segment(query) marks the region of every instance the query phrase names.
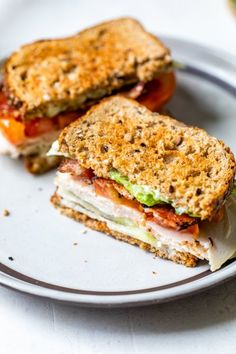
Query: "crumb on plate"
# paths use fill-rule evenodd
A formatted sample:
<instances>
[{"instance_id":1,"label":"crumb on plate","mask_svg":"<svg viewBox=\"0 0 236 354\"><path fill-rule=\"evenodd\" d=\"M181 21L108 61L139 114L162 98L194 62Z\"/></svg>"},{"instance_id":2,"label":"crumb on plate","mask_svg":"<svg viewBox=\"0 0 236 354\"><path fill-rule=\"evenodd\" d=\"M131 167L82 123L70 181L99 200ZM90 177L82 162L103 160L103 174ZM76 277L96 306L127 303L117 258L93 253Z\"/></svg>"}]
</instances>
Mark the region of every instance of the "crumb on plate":
<instances>
[{"instance_id":1,"label":"crumb on plate","mask_svg":"<svg viewBox=\"0 0 236 354\"><path fill-rule=\"evenodd\" d=\"M85 228L81 230L80 232L81 234L85 234L89 231Z\"/></svg>"},{"instance_id":2,"label":"crumb on plate","mask_svg":"<svg viewBox=\"0 0 236 354\"><path fill-rule=\"evenodd\" d=\"M3 216L9 216L10 215L10 211L8 209L4 209L3 212Z\"/></svg>"}]
</instances>

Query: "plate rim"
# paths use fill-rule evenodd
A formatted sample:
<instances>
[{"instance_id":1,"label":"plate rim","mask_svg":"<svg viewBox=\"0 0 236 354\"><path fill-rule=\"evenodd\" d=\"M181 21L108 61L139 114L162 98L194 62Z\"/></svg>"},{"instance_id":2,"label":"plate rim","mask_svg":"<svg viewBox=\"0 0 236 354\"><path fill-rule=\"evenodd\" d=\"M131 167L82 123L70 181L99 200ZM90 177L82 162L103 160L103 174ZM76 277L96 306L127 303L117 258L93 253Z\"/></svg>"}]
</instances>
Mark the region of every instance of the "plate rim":
<instances>
[{"instance_id":1,"label":"plate rim","mask_svg":"<svg viewBox=\"0 0 236 354\"><path fill-rule=\"evenodd\" d=\"M98 307L103 308L120 307L132 307L143 306L163 303L184 298L196 294L200 293L220 284L224 283L232 279L236 276L236 261L233 261L230 265L199 280L165 290L160 290L147 293L134 294L130 295L111 295L107 296L101 295L93 295L75 294L63 292L56 290L49 289L28 283L23 282L13 277L9 277L4 273L0 273L0 285L25 294L32 295L50 300L54 300L66 304L77 305L87 307Z\"/></svg>"}]
</instances>

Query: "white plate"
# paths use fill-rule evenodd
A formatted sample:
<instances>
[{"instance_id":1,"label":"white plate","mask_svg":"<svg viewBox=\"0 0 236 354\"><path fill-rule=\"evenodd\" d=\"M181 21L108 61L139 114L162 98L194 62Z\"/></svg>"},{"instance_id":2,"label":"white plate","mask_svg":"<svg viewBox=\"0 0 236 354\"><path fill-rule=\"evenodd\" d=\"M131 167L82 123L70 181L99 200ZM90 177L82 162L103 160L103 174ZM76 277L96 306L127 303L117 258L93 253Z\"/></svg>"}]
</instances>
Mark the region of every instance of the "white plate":
<instances>
[{"instance_id":1,"label":"white plate","mask_svg":"<svg viewBox=\"0 0 236 354\"><path fill-rule=\"evenodd\" d=\"M211 273L204 262L195 268L189 268L156 258L151 254L133 246L120 242L100 233L89 230L85 234L81 232L85 227L61 215L49 204L49 199L54 190L53 181L54 172L41 177L33 177L25 172L21 162L1 157L1 172L0 211L7 207L12 215L0 218L0 284L25 292L70 303L91 306L132 306L163 302L182 297L207 288L233 277L236 273L236 261L232 261L217 272ZM188 66L177 74L178 83L176 95L169 105L170 111L178 118L186 122L205 128L210 133L224 140L236 152L235 136L236 126L236 83L236 60L228 55L180 40L171 38L162 38L172 49L175 58Z\"/></svg>"}]
</instances>

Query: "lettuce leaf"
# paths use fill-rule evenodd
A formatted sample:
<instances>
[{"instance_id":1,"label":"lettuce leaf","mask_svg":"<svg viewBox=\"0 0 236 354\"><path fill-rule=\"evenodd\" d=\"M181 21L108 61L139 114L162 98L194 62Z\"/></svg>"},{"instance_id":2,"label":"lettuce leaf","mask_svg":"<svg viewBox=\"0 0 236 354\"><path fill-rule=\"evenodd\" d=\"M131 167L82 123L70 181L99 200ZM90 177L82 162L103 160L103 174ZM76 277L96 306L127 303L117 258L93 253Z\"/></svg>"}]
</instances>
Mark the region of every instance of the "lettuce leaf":
<instances>
[{"instance_id":1,"label":"lettuce leaf","mask_svg":"<svg viewBox=\"0 0 236 354\"><path fill-rule=\"evenodd\" d=\"M130 194L136 198L140 203L150 207L155 205L158 204L163 204L170 203L170 200L160 195L160 193L156 190L148 186L144 185L140 185L134 184L129 181L128 177L122 175L119 171L115 170L111 170L113 171L110 171L110 178L120 184L124 186Z\"/></svg>"}]
</instances>

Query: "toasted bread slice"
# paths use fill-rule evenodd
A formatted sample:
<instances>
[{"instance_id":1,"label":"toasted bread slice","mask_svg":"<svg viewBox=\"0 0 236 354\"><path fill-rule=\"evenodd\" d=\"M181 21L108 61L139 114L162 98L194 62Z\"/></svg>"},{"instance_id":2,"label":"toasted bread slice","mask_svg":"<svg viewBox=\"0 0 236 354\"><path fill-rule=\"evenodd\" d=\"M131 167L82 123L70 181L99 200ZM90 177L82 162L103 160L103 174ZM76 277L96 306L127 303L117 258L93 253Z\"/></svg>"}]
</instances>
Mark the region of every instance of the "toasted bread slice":
<instances>
[{"instance_id":1,"label":"toasted bread slice","mask_svg":"<svg viewBox=\"0 0 236 354\"><path fill-rule=\"evenodd\" d=\"M169 50L154 36L146 32L139 22L131 18L122 18L100 24L83 31L72 37L54 40L42 40L22 47L7 60L4 67L4 84L5 90L11 102L25 119L37 116L56 116L60 111L82 109L89 104L129 84L141 81L150 81L171 65L171 58Z\"/></svg>"},{"instance_id":2,"label":"toasted bread slice","mask_svg":"<svg viewBox=\"0 0 236 354\"><path fill-rule=\"evenodd\" d=\"M63 214L77 221L81 222L88 227L97 231L99 231L111 236L112 236L118 240L126 242L132 245L136 245L145 250L153 253L162 258L171 260L177 263L182 264L189 267L195 267L199 259L187 252L179 251L175 249L170 245L163 245L158 248L150 246L151 245L130 236L110 229L105 222L100 221L93 219L86 215L63 205L60 197L56 192L51 198L52 204Z\"/></svg>"},{"instance_id":3,"label":"toasted bread slice","mask_svg":"<svg viewBox=\"0 0 236 354\"><path fill-rule=\"evenodd\" d=\"M222 205L226 197L230 193L235 174L236 166L234 156L228 147L221 141L208 135L204 130L186 125L169 117L153 113L133 100L117 95L104 100L89 110L87 114L64 129L59 138L59 151L65 155L78 160L81 166L85 168L91 168L97 177L110 178L110 170L117 169L122 175L127 176L132 183L153 187L176 208L180 208L203 219L210 219Z\"/></svg>"}]
</instances>

